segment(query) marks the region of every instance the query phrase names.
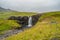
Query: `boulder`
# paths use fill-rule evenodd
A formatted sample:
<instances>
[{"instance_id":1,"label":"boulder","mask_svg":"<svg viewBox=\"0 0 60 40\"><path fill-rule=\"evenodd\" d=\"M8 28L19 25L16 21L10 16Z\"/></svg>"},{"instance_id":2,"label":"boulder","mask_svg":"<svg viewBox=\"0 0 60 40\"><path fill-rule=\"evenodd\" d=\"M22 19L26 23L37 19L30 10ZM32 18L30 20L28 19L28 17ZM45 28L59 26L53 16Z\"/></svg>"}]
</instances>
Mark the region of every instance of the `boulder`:
<instances>
[{"instance_id":1,"label":"boulder","mask_svg":"<svg viewBox=\"0 0 60 40\"><path fill-rule=\"evenodd\" d=\"M22 21L22 18L24 17L19 16L18 15L17 20Z\"/></svg>"},{"instance_id":2,"label":"boulder","mask_svg":"<svg viewBox=\"0 0 60 40\"><path fill-rule=\"evenodd\" d=\"M40 17L42 15L38 14L37 15L33 15L32 18L32 25L35 25Z\"/></svg>"},{"instance_id":3,"label":"boulder","mask_svg":"<svg viewBox=\"0 0 60 40\"><path fill-rule=\"evenodd\" d=\"M28 17L26 16L22 16L24 17L17 17L18 23L22 25L28 25Z\"/></svg>"}]
</instances>

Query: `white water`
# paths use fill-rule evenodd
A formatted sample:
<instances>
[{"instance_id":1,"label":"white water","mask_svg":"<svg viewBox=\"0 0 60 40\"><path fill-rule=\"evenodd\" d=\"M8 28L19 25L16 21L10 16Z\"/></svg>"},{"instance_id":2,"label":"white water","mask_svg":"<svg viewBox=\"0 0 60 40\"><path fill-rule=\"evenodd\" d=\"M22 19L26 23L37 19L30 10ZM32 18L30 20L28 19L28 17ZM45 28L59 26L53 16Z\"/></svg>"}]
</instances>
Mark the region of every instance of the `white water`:
<instances>
[{"instance_id":1,"label":"white water","mask_svg":"<svg viewBox=\"0 0 60 40\"><path fill-rule=\"evenodd\" d=\"M32 17L29 17L28 22L28 27L31 27L32 25Z\"/></svg>"}]
</instances>

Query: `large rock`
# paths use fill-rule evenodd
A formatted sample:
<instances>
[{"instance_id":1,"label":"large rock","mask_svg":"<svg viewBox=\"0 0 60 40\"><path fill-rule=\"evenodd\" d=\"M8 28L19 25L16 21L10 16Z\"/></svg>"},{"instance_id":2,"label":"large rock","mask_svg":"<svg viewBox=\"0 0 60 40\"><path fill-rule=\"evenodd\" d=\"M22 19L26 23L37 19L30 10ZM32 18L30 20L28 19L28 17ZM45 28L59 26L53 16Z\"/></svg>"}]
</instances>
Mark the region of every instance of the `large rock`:
<instances>
[{"instance_id":1,"label":"large rock","mask_svg":"<svg viewBox=\"0 0 60 40\"><path fill-rule=\"evenodd\" d=\"M22 17L20 15L19 17L18 15L17 20L22 21Z\"/></svg>"},{"instance_id":2,"label":"large rock","mask_svg":"<svg viewBox=\"0 0 60 40\"><path fill-rule=\"evenodd\" d=\"M42 15L38 14L37 15L33 15L32 18L32 24L35 25L40 17Z\"/></svg>"},{"instance_id":3,"label":"large rock","mask_svg":"<svg viewBox=\"0 0 60 40\"><path fill-rule=\"evenodd\" d=\"M17 23L24 25L28 25L28 18L29 20L28 16L22 16L24 17L18 16L19 17L12 16L7 19L9 20L17 20Z\"/></svg>"},{"instance_id":4,"label":"large rock","mask_svg":"<svg viewBox=\"0 0 60 40\"><path fill-rule=\"evenodd\" d=\"M12 20L17 20L17 23L23 26L29 25L28 24L29 17L27 16L22 16L24 17L18 16L19 17L11 16L11 17L7 19ZM33 15L32 18L32 25L35 25L40 17L42 15L38 14L37 15Z\"/></svg>"},{"instance_id":5,"label":"large rock","mask_svg":"<svg viewBox=\"0 0 60 40\"><path fill-rule=\"evenodd\" d=\"M24 17L18 17L18 23L24 25L28 25L28 17L26 16L22 16Z\"/></svg>"}]
</instances>

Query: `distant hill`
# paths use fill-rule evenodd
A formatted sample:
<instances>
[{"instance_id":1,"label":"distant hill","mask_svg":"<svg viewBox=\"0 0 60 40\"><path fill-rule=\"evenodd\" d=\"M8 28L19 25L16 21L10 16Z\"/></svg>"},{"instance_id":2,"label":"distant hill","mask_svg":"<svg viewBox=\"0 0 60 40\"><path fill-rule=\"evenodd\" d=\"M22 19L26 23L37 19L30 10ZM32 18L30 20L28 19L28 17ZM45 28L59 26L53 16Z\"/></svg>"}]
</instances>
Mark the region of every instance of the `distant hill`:
<instances>
[{"instance_id":1,"label":"distant hill","mask_svg":"<svg viewBox=\"0 0 60 40\"><path fill-rule=\"evenodd\" d=\"M5 12L12 11L14 10L7 9L0 7L0 12Z\"/></svg>"},{"instance_id":2,"label":"distant hill","mask_svg":"<svg viewBox=\"0 0 60 40\"><path fill-rule=\"evenodd\" d=\"M8 10L1 7L0 8L0 12L6 11Z\"/></svg>"}]
</instances>

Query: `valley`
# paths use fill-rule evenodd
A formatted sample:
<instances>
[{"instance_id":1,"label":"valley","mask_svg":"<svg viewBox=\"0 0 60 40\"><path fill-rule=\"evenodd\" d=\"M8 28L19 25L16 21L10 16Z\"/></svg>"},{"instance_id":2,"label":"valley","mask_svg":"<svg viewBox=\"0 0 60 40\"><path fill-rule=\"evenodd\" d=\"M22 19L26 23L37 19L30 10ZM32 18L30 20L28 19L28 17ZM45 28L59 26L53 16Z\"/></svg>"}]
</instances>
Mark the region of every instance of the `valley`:
<instances>
[{"instance_id":1,"label":"valley","mask_svg":"<svg viewBox=\"0 0 60 40\"><path fill-rule=\"evenodd\" d=\"M22 12L10 11L6 11L2 12L1 10L0 15L0 40L52 40L57 39L55 40L60 40L59 36L60 38L59 34L60 36L60 11L52 12L48 12L40 14L39 14L32 12ZM30 18L31 17L33 18ZM29 26L29 27L28 28L28 26ZM31 26L31 27L30 28L30 26Z\"/></svg>"}]
</instances>

